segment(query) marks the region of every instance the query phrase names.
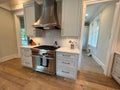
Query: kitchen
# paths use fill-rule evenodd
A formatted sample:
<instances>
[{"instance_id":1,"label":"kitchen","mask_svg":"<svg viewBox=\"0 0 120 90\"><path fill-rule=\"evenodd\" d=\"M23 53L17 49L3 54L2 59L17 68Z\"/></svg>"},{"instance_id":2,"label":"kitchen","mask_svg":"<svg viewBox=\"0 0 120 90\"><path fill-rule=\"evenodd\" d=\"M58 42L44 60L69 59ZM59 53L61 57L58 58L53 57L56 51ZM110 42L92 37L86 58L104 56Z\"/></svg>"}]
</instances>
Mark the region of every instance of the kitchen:
<instances>
[{"instance_id":1,"label":"kitchen","mask_svg":"<svg viewBox=\"0 0 120 90\"><path fill-rule=\"evenodd\" d=\"M32 19L29 19L26 24L31 24L29 28L27 32L27 34L31 34L28 36L32 36L29 38L32 39L38 45L54 45L54 42L57 41L58 45L59 46L63 47L67 47L67 49L58 49L57 52L56 58L60 59L60 61L64 60L66 56L68 58L71 62L68 63L72 64L71 67L72 68L74 67L73 71L72 69L71 69L64 66L64 67L60 65L60 67L56 67L61 71L58 72L58 76L67 77L64 79L67 80L71 80L66 78L71 78L76 79L77 75L77 70L80 64L77 62L80 62L79 58L80 56L80 51L77 49L71 49L69 48L73 48L72 44L74 43L74 48L78 48L80 47L79 43L80 43L79 39L80 31L79 32L80 24L79 17L80 15L79 8L77 8L81 6L82 2L78 4L77 1L73 3L72 1L68 2L70 3L68 4L67 0L65 0L63 5L65 9L63 10L62 11L62 16L60 12L59 12L58 16L63 18L61 23L62 23L66 22L63 26L64 28L60 30L50 30L40 31L36 30L37 34L40 33L42 34L42 37L33 37L35 30L29 30L32 28L34 29L31 25L33 25L35 21L33 20L32 23L30 22ZM19 10L17 11L18 8L16 4L16 8L15 6L13 7L14 13L15 23L17 23L15 27L16 29L17 37L18 51L20 55L20 46L21 44L19 39L20 39L19 33L20 31L20 25L19 20L17 16L20 16L24 13ZM15 55L17 52L17 45L15 44L11 46L8 47L13 47L15 52L10 52L14 54L13 56L4 58L2 59L3 61L8 58L18 57ZM26 8L27 10L26 11L29 16L26 15L27 17L32 16L33 18L34 14L33 16L30 12L33 12L31 8L30 6L30 8ZM12 27L12 29L13 33L11 31L10 33L14 34L7 38L16 37L14 27ZM25 56L28 56L29 53L25 53L26 52L28 51L29 52L30 48L25 48L25 50L23 51L25 54L21 53ZM6 51L2 51L2 49L0 51L1 54L0 55L5 55L6 53ZM66 73L67 73L67 75L65 74L66 75L59 73L62 72L64 70L66 70L66 67L67 69L68 70L63 72ZM76 6L74 7L76 8L68 8L72 5ZM9 16L9 18L13 19L13 15L12 17L11 13ZM10 22L11 23L14 25L9 25L11 26L15 25L14 24L14 21ZM9 39L8 40L6 43L10 42L10 44L12 44ZM16 63L15 67L16 65L20 66L18 68L18 71L20 67L21 66ZM60 0L56 1L60 4L61 2ZM27 71L27 70L24 66L23 68L24 70L22 71L26 70ZM15 38L11 41L16 41L16 38ZM18 76L20 74L21 76L21 73L17 72ZM44 75L40 73L42 78ZM45 73L46 78L50 78L50 77L50 76L47 77ZM3 48L5 47L4 45L0 47ZM70 12L70 10L74 11L74 13L72 12ZM6 21L10 20L7 18L5 19L8 19L4 21ZM63 35L64 37L61 37L61 33ZM25 7L29 6L28 3ZM68 54L66 55L61 55L63 54ZM21 5L18 7L21 8ZM61 21L60 19L59 17L59 21ZM1 58L4 56L0 56ZM36 2L31 1L34 3ZM33 73L29 73L32 74L33 76ZM68 75L68 73L69 73L71 74ZM17 9L15 10L14 10L15 8ZM70 59L71 57L73 59ZM11 70L10 70L11 72L13 71ZM37 74L36 74L37 76L39 75ZM51 78L55 78L53 77L51 77ZM67 13L65 12L68 11ZM78 22L75 21L77 20ZM74 58L77 57L76 59ZM59 60L58 62L60 63ZM30 71L33 72L35 71ZM25 73L28 74L27 72ZM22 75L24 76L23 73ZM74 18L75 16L75 20ZM7 43L6 45L8 45ZM65 61L64 63L66 63ZM27 64L29 64L28 62ZM36 71L35 73L37 73ZM56 79L58 79L57 77ZM11 15L11 18L10 16ZM69 19L70 18L72 19ZM64 19L64 22L63 21ZM74 59L76 60L73 60ZM73 64L73 67L72 66ZM64 68L61 68L62 67ZM71 72L68 72L69 71ZM59 83L59 80L58 81Z\"/></svg>"}]
</instances>

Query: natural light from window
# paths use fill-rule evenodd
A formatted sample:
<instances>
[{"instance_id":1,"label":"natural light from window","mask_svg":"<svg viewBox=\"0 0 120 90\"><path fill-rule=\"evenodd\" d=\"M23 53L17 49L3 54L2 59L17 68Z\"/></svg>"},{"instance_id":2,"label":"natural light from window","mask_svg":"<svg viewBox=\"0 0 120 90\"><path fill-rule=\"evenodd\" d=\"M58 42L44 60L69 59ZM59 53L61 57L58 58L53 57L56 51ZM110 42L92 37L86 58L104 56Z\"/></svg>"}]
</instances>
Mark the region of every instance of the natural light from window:
<instances>
[{"instance_id":1,"label":"natural light from window","mask_svg":"<svg viewBox=\"0 0 120 90\"><path fill-rule=\"evenodd\" d=\"M97 16L90 24L89 33L89 37L88 44L93 47L96 48L97 46L98 39L99 31L100 17L101 16Z\"/></svg>"}]
</instances>

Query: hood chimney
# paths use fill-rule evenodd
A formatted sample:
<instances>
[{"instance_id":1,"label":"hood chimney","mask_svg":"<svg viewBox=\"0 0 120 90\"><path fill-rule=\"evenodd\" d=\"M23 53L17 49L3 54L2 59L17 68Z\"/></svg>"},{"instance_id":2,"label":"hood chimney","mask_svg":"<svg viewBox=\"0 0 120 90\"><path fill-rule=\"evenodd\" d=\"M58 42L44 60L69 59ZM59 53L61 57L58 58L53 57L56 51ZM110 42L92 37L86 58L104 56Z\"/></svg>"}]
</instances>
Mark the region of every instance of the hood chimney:
<instances>
[{"instance_id":1,"label":"hood chimney","mask_svg":"<svg viewBox=\"0 0 120 90\"><path fill-rule=\"evenodd\" d=\"M48 29L60 29L60 28L57 15L57 7L56 0L42 0L42 5L43 3L42 8L42 13L40 17L37 22L35 22L33 26L36 28L45 30Z\"/></svg>"}]
</instances>

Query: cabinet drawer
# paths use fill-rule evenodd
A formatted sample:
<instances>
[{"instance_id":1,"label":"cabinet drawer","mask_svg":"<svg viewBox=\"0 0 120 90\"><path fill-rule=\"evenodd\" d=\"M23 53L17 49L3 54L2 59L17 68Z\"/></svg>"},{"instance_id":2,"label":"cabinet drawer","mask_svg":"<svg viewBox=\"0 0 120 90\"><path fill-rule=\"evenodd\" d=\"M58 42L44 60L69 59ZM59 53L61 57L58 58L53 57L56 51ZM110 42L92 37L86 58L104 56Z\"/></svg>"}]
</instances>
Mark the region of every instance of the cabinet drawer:
<instances>
[{"instance_id":1,"label":"cabinet drawer","mask_svg":"<svg viewBox=\"0 0 120 90\"><path fill-rule=\"evenodd\" d=\"M76 79L76 70L72 69L74 68L69 68L61 66L60 66L58 67L57 68L57 75L60 76L72 79Z\"/></svg>"},{"instance_id":2,"label":"cabinet drawer","mask_svg":"<svg viewBox=\"0 0 120 90\"><path fill-rule=\"evenodd\" d=\"M25 53L27 54L23 54L22 56L27 58L32 56L30 55L32 54Z\"/></svg>"},{"instance_id":3,"label":"cabinet drawer","mask_svg":"<svg viewBox=\"0 0 120 90\"><path fill-rule=\"evenodd\" d=\"M30 61L24 61L24 66L31 68L32 68L32 62Z\"/></svg>"},{"instance_id":4,"label":"cabinet drawer","mask_svg":"<svg viewBox=\"0 0 120 90\"><path fill-rule=\"evenodd\" d=\"M120 69L119 71L115 70L113 70L112 73L113 77L115 75L119 75L120 77Z\"/></svg>"},{"instance_id":5,"label":"cabinet drawer","mask_svg":"<svg viewBox=\"0 0 120 90\"><path fill-rule=\"evenodd\" d=\"M119 67L115 66L113 67L113 71L120 73L120 65ZM120 75L120 74L119 73L119 75Z\"/></svg>"},{"instance_id":6,"label":"cabinet drawer","mask_svg":"<svg viewBox=\"0 0 120 90\"><path fill-rule=\"evenodd\" d=\"M66 53L62 53L58 52L60 53L57 52L57 56L56 54L57 58L59 57L62 58L66 58L77 59L77 55L76 54Z\"/></svg>"},{"instance_id":7,"label":"cabinet drawer","mask_svg":"<svg viewBox=\"0 0 120 90\"><path fill-rule=\"evenodd\" d=\"M31 68L32 68L32 63L27 61L25 61L24 64L24 66Z\"/></svg>"},{"instance_id":8,"label":"cabinet drawer","mask_svg":"<svg viewBox=\"0 0 120 90\"><path fill-rule=\"evenodd\" d=\"M119 58L116 54L115 61L114 63L116 64L120 64L120 56Z\"/></svg>"},{"instance_id":9,"label":"cabinet drawer","mask_svg":"<svg viewBox=\"0 0 120 90\"><path fill-rule=\"evenodd\" d=\"M120 84L120 55L119 54L115 54L114 59L114 61L112 71L112 75L115 80Z\"/></svg>"},{"instance_id":10,"label":"cabinet drawer","mask_svg":"<svg viewBox=\"0 0 120 90\"><path fill-rule=\"evenodd\" d=\"M114 74L113 77L120 85L120 75Z\"/></svg>"},{"instance_id":11,"label":"cabinet drawer","mask_svg":"<svg viewBox=\"0 0 120 90\"><path fill-rule=\"evenodd\" d=\"M57 58L57 64L60 65L71 67L75 68L76 64L76 61L74 60L63 59Z\"/></svg>"},{"instance_id":12,"label":"cabinet drawer","mask_svg":"<svg viewBox=\"0 0 120 90\"><path fill-rule=\"evenodd\" d=\"M30 48L21 48L21 53L22 57L27 57L31 56L31 52Z\"/></svg>"},{"instance_id":13,"label":"cabinet drawer","mask_svg":"<svg viewBox=\"0 0 120 90\"><path fill-rule=\"evenodd\" d=\"M21 62L23 66L29 67L32 68L32 58L30 57L26 58L22 58Z\"/></svg>"}]
</instances>

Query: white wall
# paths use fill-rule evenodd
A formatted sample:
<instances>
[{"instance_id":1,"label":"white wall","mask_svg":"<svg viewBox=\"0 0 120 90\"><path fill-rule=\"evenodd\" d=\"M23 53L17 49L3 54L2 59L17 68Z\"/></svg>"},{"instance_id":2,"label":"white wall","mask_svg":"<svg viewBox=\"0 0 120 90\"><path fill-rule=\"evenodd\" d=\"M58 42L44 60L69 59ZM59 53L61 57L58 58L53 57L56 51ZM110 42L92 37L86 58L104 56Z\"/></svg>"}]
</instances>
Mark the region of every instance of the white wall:
<instances>
[{"instance_id":1,"label":"white wall","mask_svg":"<svg viewBox=\"0 0 120 90\"><path fill-rule=\"evenodd\" d=\"M11 9L8 3L7 2L5 3L1 3L0 6L1 7L7 10L11 10Z\"/></svg>"},{"instance_id":2,"label":"white wall","mask_svg":"<svg viewBox=\"0 0 120 90\"><path fill-rule=\"evenodd\" d=\"M15 33L14 21L13 14L12 13L6 10L0 8L0 62L5 60L8 59L15 57L17 53L17 51L16 38Z\"/></svg>"},{"instance_id":3,"label":"white wall","mask_svg":"<svg viewBox=\"0 0 120 90\"><path fill-rule=\"evenodd\" d=\"M110 5L109 5L101 12L100 17L100 27L98 39L98 44L96 48L92 48L92 52L95 58L96 57L102 65L104 69L104 66L106 62L106 58L108 50L108 46L110 38L112 25L113 19L115 8L115 3L114 3Z\"/></svg>"}]
</instances>

